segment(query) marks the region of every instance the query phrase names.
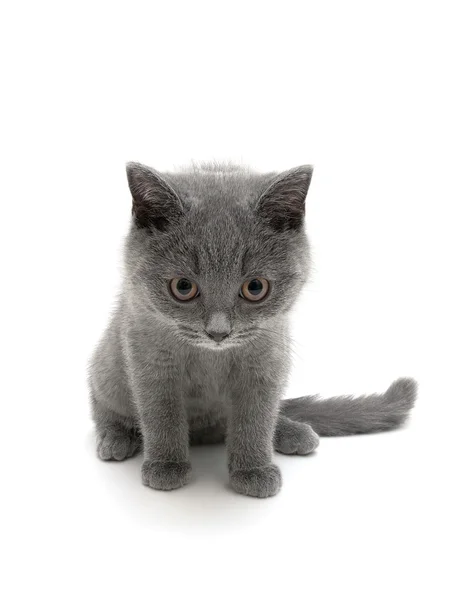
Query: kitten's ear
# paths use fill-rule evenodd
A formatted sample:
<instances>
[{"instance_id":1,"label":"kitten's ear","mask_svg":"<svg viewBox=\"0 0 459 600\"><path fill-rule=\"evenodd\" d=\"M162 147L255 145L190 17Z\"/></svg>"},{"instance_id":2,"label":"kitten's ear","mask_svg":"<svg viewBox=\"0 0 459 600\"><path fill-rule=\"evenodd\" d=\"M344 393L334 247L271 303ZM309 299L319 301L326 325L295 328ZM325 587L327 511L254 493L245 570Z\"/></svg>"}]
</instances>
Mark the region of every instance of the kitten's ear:
<instances>
[{"instance_id":1,"label":"kitten's ear","mask_svg":"<svg viewBox=\"0 0 459 600\"><path fill-rule=\"evenodd\" d=\"M309 165L304 165L282 173L276 178L262 194L259 199L256 208L258 214L264 218L274 230L279 231L299 230L302 227L304 219L305 207L305 201L312 176L313 171L313 167Z\"/></svg>"},{"instance_id":2,"label":"kitten's ear","mask_svg":"<svg viewBox=\"0 0 459 600\"><path fill-rule=\"evenodd\" d=\"M128 181L133 200L132 211L137 228L143 228L154 227L162 232L169 226L177 222L183 213L183 207L180 200L175 192L157 172L139 163L129 162L126 167Z\"/></svg>"}]
</instances>

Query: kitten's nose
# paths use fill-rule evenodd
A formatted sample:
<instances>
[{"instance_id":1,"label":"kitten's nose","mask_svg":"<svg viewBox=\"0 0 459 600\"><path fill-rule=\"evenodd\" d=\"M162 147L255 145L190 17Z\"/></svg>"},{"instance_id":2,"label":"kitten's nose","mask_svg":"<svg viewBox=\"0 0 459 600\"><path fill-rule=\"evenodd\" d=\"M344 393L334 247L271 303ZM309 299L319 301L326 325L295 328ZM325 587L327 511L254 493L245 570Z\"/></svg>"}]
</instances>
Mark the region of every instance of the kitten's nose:
<instances>
[{"instance_id":1,"label":"kitten's nose","mask_svg":"<svg viewBox=\"0 0 459 600\"><path fill-rule=\"evenodd\" d=\"M219 342L221 341L229 335L228 333L224 333L212 331L206 331L206 334L210 337L217 342Z\"/></svg>"},{"instance_id":2,"label":"kitten's nose","mask_svg":"<svg viewBox=\"0 0 459 600\"><path fill-rule=\"evenodd\" d=\"M231 331L231 325L229 319L225 313L221 312L217 312L212 314L206 325L205 330L206 334L216 342L220 342L227 337Z\"/></svg>"}]
</instances>

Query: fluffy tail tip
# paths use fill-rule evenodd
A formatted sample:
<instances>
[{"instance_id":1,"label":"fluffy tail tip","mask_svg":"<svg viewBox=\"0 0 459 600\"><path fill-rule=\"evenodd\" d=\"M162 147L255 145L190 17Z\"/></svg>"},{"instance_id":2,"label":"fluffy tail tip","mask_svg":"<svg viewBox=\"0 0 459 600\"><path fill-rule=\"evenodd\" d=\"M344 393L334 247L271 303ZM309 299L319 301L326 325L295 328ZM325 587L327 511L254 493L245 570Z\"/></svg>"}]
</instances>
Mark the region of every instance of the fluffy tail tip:
<instances>
[{"instance_id":1,"label":"fluffy tail tip","mask_svg":"<svg viewBox=\"0 0 459 600\"><path fill-rule=\"evenodd\" d=\"M388 403L390 403L394 418L398 421L398 424L402 424L406 419L410 410L414 405L416 400L418 384L413 378L400 378L392 383L385 393L385 397Z\"/></svg>"}]
</instances>

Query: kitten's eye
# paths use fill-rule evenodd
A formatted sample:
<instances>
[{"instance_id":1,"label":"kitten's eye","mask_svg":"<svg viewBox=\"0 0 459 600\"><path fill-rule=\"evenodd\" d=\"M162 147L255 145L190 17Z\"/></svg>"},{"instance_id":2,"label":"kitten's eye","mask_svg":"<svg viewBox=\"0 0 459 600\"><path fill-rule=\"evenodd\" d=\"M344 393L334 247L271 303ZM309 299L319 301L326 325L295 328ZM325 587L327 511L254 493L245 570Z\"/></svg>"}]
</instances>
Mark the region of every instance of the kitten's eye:
<instances>
[{"instance_id":1,"label":"kitten's eye","mask_svg":"<svg viewBox=\"0 0 459 600\"><path fill-rule=\"evenodd\" d=\"M187 301L191 300L197 296L199 291L197 285L193 282L185 278L173 278L170 283L170 287L171 291L175 298L181 301Z\"/></svg>"},{"instance_id":2,"label":"kitten's eye","mask_svg":"<svg viewBox=\"0 0 459 600\"><path fill-rule=\"evenodd\" d=\"M267 280L263 278L256 278L245 281L241 288L240 295L247 300L254 302L262 300L265 297L269 290L269 284Z\"/></svg>"}]
</instances>

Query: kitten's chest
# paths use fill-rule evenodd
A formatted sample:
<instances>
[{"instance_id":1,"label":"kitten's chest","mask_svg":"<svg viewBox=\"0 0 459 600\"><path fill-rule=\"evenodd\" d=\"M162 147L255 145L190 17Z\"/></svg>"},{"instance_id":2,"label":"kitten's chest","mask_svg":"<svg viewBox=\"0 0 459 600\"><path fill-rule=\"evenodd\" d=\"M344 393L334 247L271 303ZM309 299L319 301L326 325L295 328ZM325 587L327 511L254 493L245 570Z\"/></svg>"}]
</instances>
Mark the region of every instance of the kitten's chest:
<instances>
[{"instance_id":1,"label":"kitten's chest","mask_svg":"<svg viewBox=\"0 0 459 600\"><path fill-rule=\"evenodd\" d=\"M231 358L224 352L198 352L187 358L183 375L183 388L188 416L191 421L214 421L223 418L226 413L230 401L227 384L231 367Z\"/></svg>"}]
</instances>

